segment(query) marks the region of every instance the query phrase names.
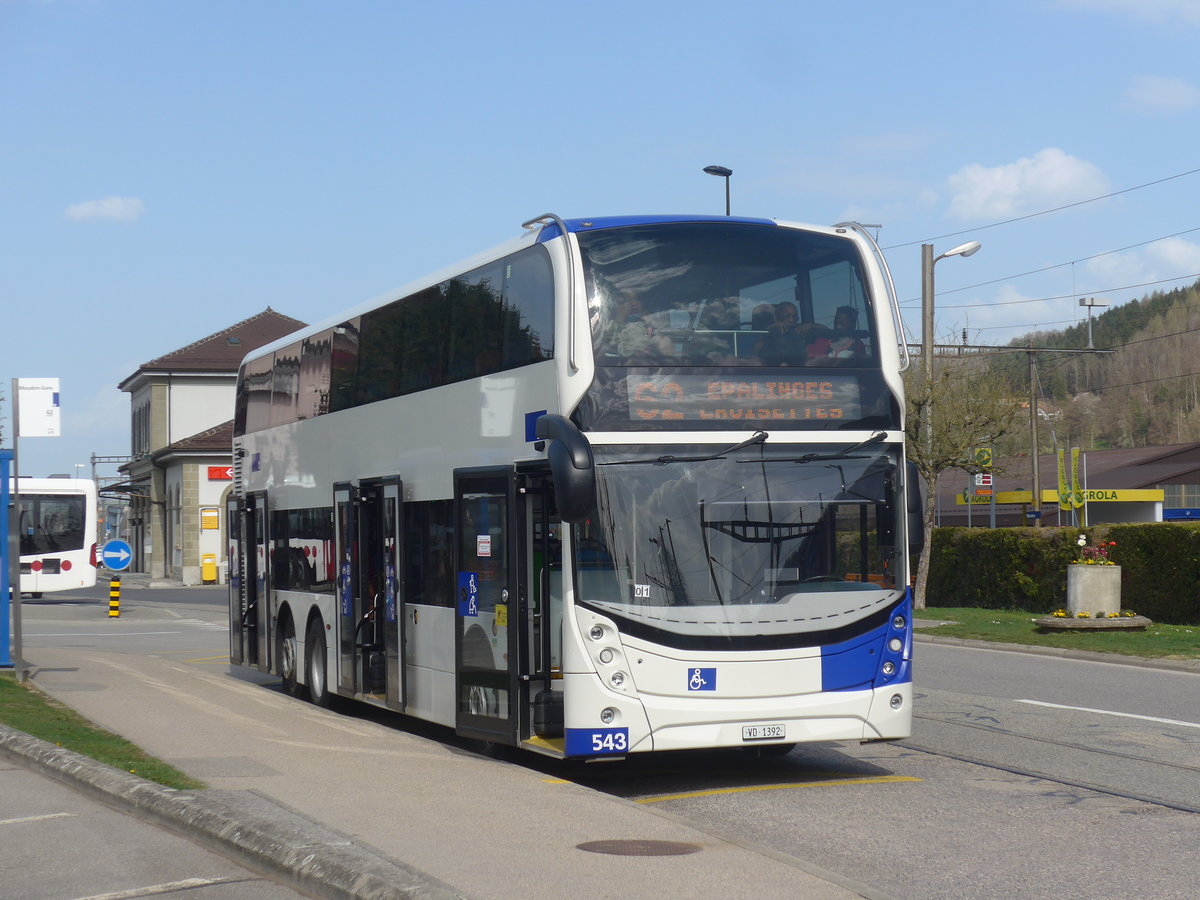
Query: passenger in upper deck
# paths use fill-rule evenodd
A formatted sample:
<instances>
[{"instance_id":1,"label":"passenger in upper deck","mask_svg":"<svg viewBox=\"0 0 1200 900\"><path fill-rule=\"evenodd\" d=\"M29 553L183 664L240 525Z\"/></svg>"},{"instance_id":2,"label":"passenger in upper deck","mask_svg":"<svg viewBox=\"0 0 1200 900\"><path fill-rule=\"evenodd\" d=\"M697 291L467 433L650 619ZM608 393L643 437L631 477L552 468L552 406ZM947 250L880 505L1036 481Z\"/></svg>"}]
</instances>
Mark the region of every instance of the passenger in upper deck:
<instances>
[{"instance_id":1,"label":"passenger in upper deck","mask_svg":"<svg viewBox=\"0 0 1200 900\"><path fill-rule=\"evenodd\" d=\"M614 292L610 298L613 303L611 321L614 333L606 342L609 354L633 364L658 362L660 357L672 353L671 342L657 333L649 317L644 316L641 301L637 296L622 292Z\"/></svg>"},{"instance_id":2,"label":"passenger in upper deck","mask_svg":"<svg viewBox=\"0 0 1200 900\"><path fill-rule=\"evenodd\" d=\"M756 353L766 366L801 366L806 364L809 344L813 341L815 332L826 333L827 329L812 322L799 323L798 309L795 304L789 301L784 301L775 305L775 321L767 328L768 332L756 349Z\"/></svg>"},{"instance_id":3,"label":"passenger in upper deck","mask_svg":"<svg viewBox=\"0 0 1200 900\"><path fill-rule=\"evenodd\" d=\"M862 358L866 356L866 349L857 332L857 310L849 306L843 306L838 308L835 314L833 329L816 336L808 348L807 365L821 365L838 364L837 361Z\"/></svg>"}]
</instances>

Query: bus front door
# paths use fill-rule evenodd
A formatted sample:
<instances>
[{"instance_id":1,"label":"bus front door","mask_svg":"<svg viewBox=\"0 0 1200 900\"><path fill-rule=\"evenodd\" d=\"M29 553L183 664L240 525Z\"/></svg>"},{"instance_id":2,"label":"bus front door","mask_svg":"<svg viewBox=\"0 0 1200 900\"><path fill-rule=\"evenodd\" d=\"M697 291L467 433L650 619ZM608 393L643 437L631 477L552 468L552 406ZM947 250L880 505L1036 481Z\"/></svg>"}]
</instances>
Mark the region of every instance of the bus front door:
<instances>
[{"instance_id":1,"label":"bus front door","mask_svg":"<svg viewBox=\"0 0 1200 900\"><path fill-rule=\"evenodd\" d=\"M456 728L460 734L498 743L517 744L517 656L519 609L515 570L516 535L513 473L511 469L456 470L455 474L456 519L458 534L455 577L456 637Z\"/></svg>"},{"instance_id":2,"label":"bus front door","mask_svg":"<svg viewBox=\"0 0 1200 900\"><path fill-rule=\"evenodd\" d=\"M340 486L335 492L339 570L338 581L339 689L346 695L360 695L385 702L391 709L404 709L403 670L403 650L399 634L399 572L400 482L393 478Z\"/></svg>"},{"instance_id":3,"label":"bus front door","mask_svg":"<svg viewBox=\"0 0 1200 900\"><path fill-rule=\"evenodd\" d=\"M519 502L524 515L521 521L522 544L518 551L522 563L519 584L522 601L520 661L520 708L525 711L520 732L522 740L562 750L564 714L561 672L562 568L562 526L557 515L549 471L531 468L523 473L518 482Z\"/></svg>"}]
</instances>

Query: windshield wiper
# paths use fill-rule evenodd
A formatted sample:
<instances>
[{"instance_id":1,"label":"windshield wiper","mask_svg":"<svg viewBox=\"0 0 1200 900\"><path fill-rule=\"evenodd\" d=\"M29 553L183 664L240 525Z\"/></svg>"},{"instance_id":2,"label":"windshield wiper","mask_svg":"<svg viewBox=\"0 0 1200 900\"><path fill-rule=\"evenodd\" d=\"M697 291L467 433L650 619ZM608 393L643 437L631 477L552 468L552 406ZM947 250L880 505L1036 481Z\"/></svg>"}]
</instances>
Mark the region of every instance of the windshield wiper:
<instances>
[{"instance_id":1,"label":"windshield wiper","mask_svg":"<svg viewBox=\"0 0 1200 900\"><path fill-rule=\"evenodd\" d=\"M770 437L766 431L758 430L750 438L710 455L694 457L679 457L668 455L658 457L654 462L661 464L684 462L697 462L710 461L724 458L726 455L756 444L762 444Z\"/></svg>"},{"instance_id":2,"label":"windshield wiper","mask_svg":"<svg viewBox=\"0 0 1200 900\"><path fill-rule=\"evenodd\" d=\"M824 454L816 453L811 453L796 457L773 457L765 460L771 462L782 462L805 463L817 461L827 461L848 458L854 453L869 446L881 443L887 438L886 432L881 430L876 432L869 438L833 453ZM746 462L758 462L750 460L738 460L739 463Z\"/></svg>"}]
</instances>

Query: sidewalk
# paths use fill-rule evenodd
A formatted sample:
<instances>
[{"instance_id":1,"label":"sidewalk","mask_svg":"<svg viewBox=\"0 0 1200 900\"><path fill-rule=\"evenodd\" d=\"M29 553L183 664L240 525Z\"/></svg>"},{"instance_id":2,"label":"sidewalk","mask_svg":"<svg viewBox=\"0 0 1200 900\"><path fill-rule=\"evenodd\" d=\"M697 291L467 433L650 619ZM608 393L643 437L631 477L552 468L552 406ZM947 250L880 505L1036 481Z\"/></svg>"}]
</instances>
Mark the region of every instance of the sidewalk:
<instances>
[{"instance_id":1,"label":"sidewalk","mask_svg":"<svg viewBox=\"0 0 1200 900\"><path fill-rule=\"evenodd\" d=\"M331 713L230 675L226 665L104 651L37 648L26 653L33 683L82 714L209 785L204 792L173 792L10 730L0 729L0 752L243 859L322 897L466 897L522 900L561 893L571 884L597 898L654 895L660 900L754 896L816 898L879 897L877 892L797 859L707 831L702 826L521 767L485 758L366 719Z\"/></svg>"},{"instance_id":2,"label":"sidewalk","mask_svg":"<svg viewBox=\"0 0 1200 900\"><path fill-rule=\"evenodd\" d=\"M127 588L140 589L204 589L209 590L218 589L224 591L228 591L228 586L223 584L207 584L185 585L181 582L140 572L110 572L104 569L99 569L97 577L97 588L107 588L113 578L120 579L122 592Z\"/></svg>"}]
</instances>

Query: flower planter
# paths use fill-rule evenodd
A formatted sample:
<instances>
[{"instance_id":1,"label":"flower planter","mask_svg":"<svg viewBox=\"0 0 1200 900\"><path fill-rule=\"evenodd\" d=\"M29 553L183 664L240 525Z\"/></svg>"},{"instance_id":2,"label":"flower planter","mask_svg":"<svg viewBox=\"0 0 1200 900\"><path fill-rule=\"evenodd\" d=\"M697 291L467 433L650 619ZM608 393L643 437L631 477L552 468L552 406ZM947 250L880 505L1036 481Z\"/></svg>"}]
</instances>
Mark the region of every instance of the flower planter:
<instances>
[{"instance_id":1,"label":"flower planter","mask_svg":"<svg viewBox=\"0 0 1200 900\"><path fill-rule=\"evenodd\" d=\"M1095 565L1073 564L1067 567L1067 612L1073 616L1081 611L1094 615L1120 612L1121 607L1121 565Z\"/></svg>"}]
</instances>

